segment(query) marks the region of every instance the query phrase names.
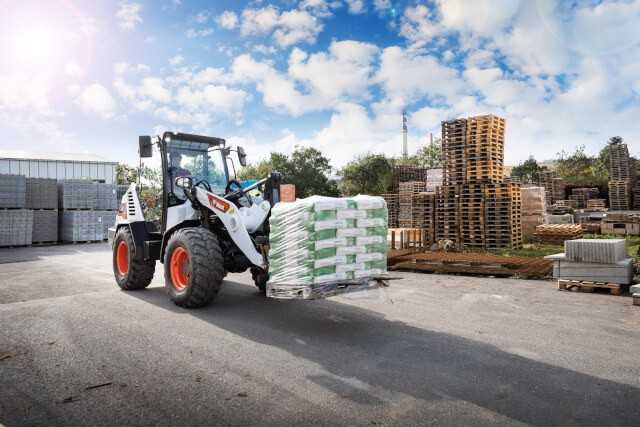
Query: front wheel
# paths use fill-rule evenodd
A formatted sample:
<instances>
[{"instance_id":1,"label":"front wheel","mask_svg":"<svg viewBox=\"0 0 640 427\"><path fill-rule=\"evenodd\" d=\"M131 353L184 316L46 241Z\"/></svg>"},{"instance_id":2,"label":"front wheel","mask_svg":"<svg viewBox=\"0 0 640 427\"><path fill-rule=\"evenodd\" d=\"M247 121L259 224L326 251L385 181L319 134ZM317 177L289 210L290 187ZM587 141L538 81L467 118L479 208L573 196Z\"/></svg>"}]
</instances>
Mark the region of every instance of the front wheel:
<instances>
[{"instance_id":1,"label":"front wheel","mask_svg":"<svg viewBox=\"0 0 640 427\"><path fill-rule=\"evenodd\" d=\"M224 261L222 253L217 237L207 229L199 227L190 227L178 230L173 234L168 242L164 260L165 276L165 285L170 297L176 305L188 308L196 308L205 306L215 299L222 284L224 276Z\"/></svg>"},{"instance_id":2,"label":"front wheel","mask_svg":"<svg viewBox=\"0 0 640 427\"><path fill-rule=\"evenodd\" d=\"M135 243L131 232L128 227L123 227L118 230L114 240L113 251L113 268L116 281L120 288L124 290L136 290L146 288L151 282L153 278L155 270L155 261L142 261L135 257Z\"/></svg>"}]
</instances>

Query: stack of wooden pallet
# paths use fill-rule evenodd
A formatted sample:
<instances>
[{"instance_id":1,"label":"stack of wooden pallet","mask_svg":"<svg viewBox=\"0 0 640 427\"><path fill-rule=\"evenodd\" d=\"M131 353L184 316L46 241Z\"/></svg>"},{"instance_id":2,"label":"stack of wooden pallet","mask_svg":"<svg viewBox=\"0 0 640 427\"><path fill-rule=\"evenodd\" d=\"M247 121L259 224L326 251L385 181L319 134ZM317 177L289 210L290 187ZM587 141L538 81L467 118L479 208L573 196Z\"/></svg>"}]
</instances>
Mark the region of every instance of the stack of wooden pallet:
<instances>
[{"instance_id":1,"label":"stack of wooden pallet","mask_svg":"<svg viewBox=\"0 0 640 427\"><path fill-rule=\"evenodd\" d=\"M395 228L399 227L398 215L399 215L399 193L387 193L382 195L387 205L388 215L388 228Z\"/></svg>"},{"instance_id":2,"label":"stack of wooden pallet","mask_svg":"<svg viewBox=\"0 0 640 427\"><path fill-rule=\"evenodd\" d=\"M634 213L619 213L609 212L602 221L602 234L621 235L623 236L628 235L640 235L640 214Z\"/></svg>"},{"instance_id":3,"label":"stack of wooden pallet","mask_svg":"<svg viewBox=\"0 0 640 427\"><path fill-rule=\"evenodd\" d=\"M530 239L535 232L536 227L546 223L546 193L544 187L527 187L521 189L522 201L522 218L521 216L523 240Z\"/></svg>"},{"instance_id":4,"label":"stack of wooden pallet","mask_svg":"<svg viewBox=\"0 0 640 427\"><path fill-rule=\"evenodd\" d=\"M470 249L518 248L522 245L520 184L516 182L504 182L504 142L505 120L496 116L488 115L455 120L442 123L442 130L444 174L443 185L437 189L436 240L452 240L460 247Z\"/></svg>"},{"instance_id":5,"label":"stack of wooden pallet","mask_svg":"<svg viewBox=\"0 0 640 427\"><path fill-rule=\"evenodd\" d=\"M558 176L557 175L556 172L548 170L543 170L540 175L541 185L545 188L545 192L546 202L549 207L554 203L553 197L553 183L552 179Z\"/></svg>"},{"instance_id":6,"label":"stack of wooden pallet","mask_svg":"<svg viewBox=\"0 0 640 427\"><path fill-rule=\"evenodd\" d=\"M606 203L605 199L591 199L586 201L586 209L587 211L596 212L606 211Z\"/></svg>"},{"instance_id":7,"label":"stack of wooden pallet","mask_svg":"<svg viewBox=\"0 0 640 427\"><path fill-rule=\"evenodd\" d=\"M582 227L578 224L547 224L536 227L536 231L533 236L533 240L539 243L560 245L565 243L563 241L582 238L583 232Z\"/></svg>"},{"instance_id":8,"label":"stack of wooden pallet","mask_svg":"<svg viewBox=\"0 0 640 427\"><path fill-rule=\"evenodd\" d=\"M612 138L612 142L609 145L610 154L609 165L609 172L610 176L609 187L610 210L630 210L632 207L631 201L632 189L635 178L635 172L633 169L627 145L623 143L621 138Z\"/></svg>"},{"instance_id":9,"label":"stack of wooden pallet","mask_svg":"<svg viewBox=\"0 0 640 427\"><path fill-rule=\"evenodd\" d=\"M435 238L434 225L436 204L435 203L435 193L431 192L419 192L413 195L413 228L424 229L426 241L433 242Z\"/></svg>"},{"instance_id":10,"label":"stack of wooden pallet","mask_svg":"<svg viewBox=\"0 0 640 427\"><path fill-rule=\"evenodd\" d=\"M575 188L571 190L571 194L568 199L575 201L578 209L582 209L586 208L588 201L595 198L599 197L599 188Z\"/></svg>"},{"instance_id":11,"label":"stack of wooden pallet","mask_svg":"<svg viewBox=\"0 0 640 427\"><path fill-rule=\"evenodd\" d=\"M392 183L392 187L391 191L395 192L399 191L400 183L417 181L422 182L426 184L428 179L428 169L424 167L417 166L411 165L398 165L393 168Z\"/></svg>"},{"instance_id":12,"label":"stack of wooden pallet","mask_svg":"<svg viewBox=\"0 0 640 427\"><path fill-rule=\"evenodd\" d=\"M399 227L404 228L414 228L414 219L416 206L414 204L416 200L414 197L415 194L425 191L426 183L422 181L411 181L409 182L403 182L399 184L399 210L398 219Z\"/></svg>"}]
</instances>

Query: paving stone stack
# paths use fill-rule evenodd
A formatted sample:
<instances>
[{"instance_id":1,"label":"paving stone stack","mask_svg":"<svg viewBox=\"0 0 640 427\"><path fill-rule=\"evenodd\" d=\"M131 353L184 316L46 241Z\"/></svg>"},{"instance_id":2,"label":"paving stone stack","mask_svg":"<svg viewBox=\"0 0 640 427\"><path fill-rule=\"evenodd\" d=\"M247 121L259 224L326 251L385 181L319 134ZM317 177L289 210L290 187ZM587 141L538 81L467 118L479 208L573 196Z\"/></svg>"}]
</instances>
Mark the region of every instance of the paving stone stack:
<instances>
[{"instance_id":1,"label":"paving stone stack","mask_svg":"<svg viewBox=\"0 0 640 427\"><path fill-rule=\"evenodd\" d=\"M504 180L504 146L505 120L492 114L449 121L442 123L443 171L443 185L437 188L436 231L436 240L452 240L458 247L470 249L486 249L519 248L522 244L521 213L521 183Z\"/></svg>"},{"instance_id":2,"label":"paving stone stack","mask_svg":"<svg viewBox=\"0 0 640 427\"><path fill-rule=\"evenodd\" d=\"M25 208L26 204L26 178L22 175L12 175L0 174L0 208Z\"/></svg>"},{"instance_id":3,"label":"paving stone stack","mask_svg":"<svg viewBox=\"0 0 640 427\"><path fill-rule=\"evenodd\" d=\"M99 183L95 184L97 192L97 203L96 210L117 210L119 202L117 198L117 186L114 184L108 184Z\"/></svg>"},{"instance_id":4,"label":"paving stone stack","mask_svg":"<svg viewBox=\"0 0 640 427\"><path fill-rule=\"evenodd\" d=\"M24 246L32 244L33 211L25 209L5 209L0 211L0 247L13 246Z\"/></svg>"},{"instance_id":5,"label":"paving stone stack","mask_svg":"<svg viewBox=\"0 0 640 427\"><path fill-rule=\"evenodd\" d=\"M627 255L626 241L622 239L580 239L565 241L565 253L544 257L554 262L554 278L559 279L622 284L631 284L633 277L633 260Z\"/></svg>"},{"instance_id":6,"label":"paving stone stack","mask_svg":"<svg viewBox=\"0 0 640 427\"><path fill-rule=\"evenodd\" d=\"M61 240L65 242L92 241L101 241L107 238L107 228L115 223L115 212L118 206L117 195L117 185L99 183L83 180L66 180L60 182L59 205L62 211L60 216Z\"/></svg>"},{"instance_id":7,"label":"paving stone stack","mask_svg":"<svg viewBox=\"0 0 640 427\"><path fill-rule=\"evenodd\" d=\"M632 208L631 199L633 184L635 180L635 174L627 146L620 137L613 137L609 145L610 154L609 165L609 198L611 210L629 210Z\"/></svg>"},{"instance_id":8,"label":"paving stone stack","mask_svg":"<svg viewBox=\"0 0 640 427\"><path fill-rule=\"evenodd\" d=\"M29 209L58 209L58 187L56 179L40 178L26 178L26 207Z\"/></svg>"},{"instance_id":9,"label":"paving stone stack","mask_svg":"<svg viewBox=\"0 0 640 427\"><path fill-rule=\"evenodd\" d=\"M111 211L68 210L62 212L61 219L62 228L61 237L61 241L68 242L102 241L106 239L108 227L115 222L115 213Z\"/></svg>"},{"instance_id":10,"label":"paving stone stack","mask_svg":"<svg viewBox=\"0 0 640 427\"><path fill-rule=\"evenodd\" d=\"M53 243L58 242L59 238L58 233L58 210L33 210L33 218L32 241L34 243Z\"/></svg>"}]
</instances>

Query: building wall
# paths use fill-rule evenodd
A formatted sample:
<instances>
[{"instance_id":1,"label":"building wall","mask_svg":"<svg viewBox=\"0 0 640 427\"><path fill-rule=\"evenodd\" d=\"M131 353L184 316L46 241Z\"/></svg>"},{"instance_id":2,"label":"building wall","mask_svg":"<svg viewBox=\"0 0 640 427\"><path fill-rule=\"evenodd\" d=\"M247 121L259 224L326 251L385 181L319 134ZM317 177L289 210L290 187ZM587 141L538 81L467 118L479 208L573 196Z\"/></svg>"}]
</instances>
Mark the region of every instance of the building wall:
<instances>
[{"instance_id":1,"label":"building wall","mask_svg":"<svg viewBox=\"0 0 640 427\"><path fill-rule=\"evenodd\" d=\"M116 182L116 163L104 162L80 161L58 160L22 159L0 158L0 174L10 174L25 175L26 177L41 178L53 178L58 180L69 179L84 179L97 180L111 184Z\"/></svg>"}]
</instances>

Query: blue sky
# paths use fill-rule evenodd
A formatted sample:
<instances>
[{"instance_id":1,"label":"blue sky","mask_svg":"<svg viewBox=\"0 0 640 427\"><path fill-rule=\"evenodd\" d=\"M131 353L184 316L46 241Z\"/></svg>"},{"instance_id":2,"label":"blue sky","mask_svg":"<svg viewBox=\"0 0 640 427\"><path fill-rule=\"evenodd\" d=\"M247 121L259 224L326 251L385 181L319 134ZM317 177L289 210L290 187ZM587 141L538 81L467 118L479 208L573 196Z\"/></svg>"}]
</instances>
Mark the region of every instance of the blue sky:
<instances>
[{"instance_id":1,"label":"blue sky","mask_svg":"<svg viewBox=\"0 0 640 427\"><path fill-rule=\"evenodd\" d=\"M12 1L0 21L0 124L4 133L0 147L3 152L56 152L91 153L108 159L135 163L137 135L173 130L212 134L245 146L252 160L264 159L270 151L290 152L296 145L313 146L325 152L337 168L357 155L370 152L398 155L401 148L401 110L406 109L409 116L409 140L411 152L427 142L430 134L440 135L440 121L475 114L495 113L507 119L506 162L513 165L533 154L540 159L552 159L559 150L571 151L581 144L594 154L611 135L622 135L635 155L640 155L640 1L456 0L412 1L367 0L241 1L139 0L119 1Z\"/></svg>"}]
</instances>

